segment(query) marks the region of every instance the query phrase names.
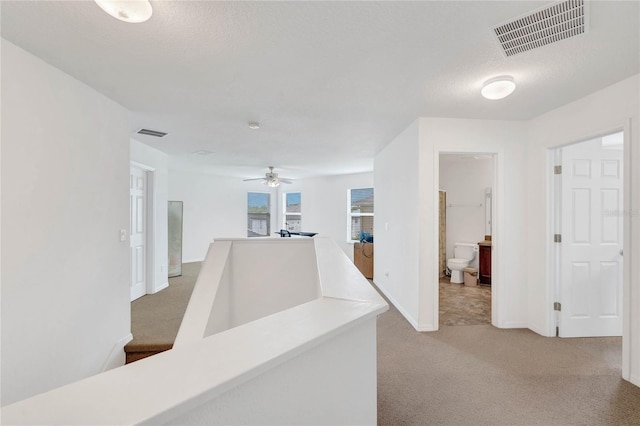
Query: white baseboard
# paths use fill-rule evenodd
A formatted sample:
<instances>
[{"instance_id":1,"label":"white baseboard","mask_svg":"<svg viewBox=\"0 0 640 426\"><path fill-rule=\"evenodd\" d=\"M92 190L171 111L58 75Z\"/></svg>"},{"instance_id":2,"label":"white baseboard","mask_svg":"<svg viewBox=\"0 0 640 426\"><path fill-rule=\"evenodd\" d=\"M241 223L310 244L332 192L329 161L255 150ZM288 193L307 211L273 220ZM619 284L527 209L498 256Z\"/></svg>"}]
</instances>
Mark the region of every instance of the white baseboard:
<instances>
[{"instance_id":1,"label":"white baseboard","mask_svg":"<svg viewBox=\"0 0 640 426\"><path fill-rule=\"evenodd\" d=\"M553 335L548 334L548 332L544 331L543 331L537 327L529 325L523 328L527 328L535 333L540 335L544 337L555 337L555 333L554 331ZM520 328L518 327L507 327L510 328Z\"/></svg>"},{"instance_id":2,"label":"white baseboard","mask_svg":"<svg viewBox=\"0 0 640 426\"><path fill-rule=\"evenodd\" d=\"M495 326L498 328L506 329L515 328L529 328L528 324L524 322L506 322ZM533 331L537 333L535 330L531 330ZM541 333L537 334L545 335Z\"/></svg>"},{"instance_id":3,"label":"white baseboard","mask_svg":"<svg viewBox=\"0 0 640 426\"><path fill-rule=\"evenodd\" d=\"M628 381L636 386L640 387L640 376L635 375L631 375Z\"/></svg>"},{"instance_id":4,"label":"white baseboard","mask_svg":"<svg viewBox=\"0 0 640 426\"><path fill-rule=\"evenodd\" d=\"M438 331L438 329L432 324L422 324L417 327L416 328L417 331L422 332L429 332Z\"/></svg>"},{"instance_id":5,"label":"white baseboard","mask_svg":"<svg viewBox=\"0 0 640 426\"><path fill-rule=\"evenodd\" d=\"M412 326L418 331L434 331L432 330L421 330L418 324L402 307L383 287L375 283L377 287L394 306Z\"/></svg>"},{"instance_id":6,"label":"white baseboard","mask_svg":"<svg viewBox=\"0 0 640 426\"><path fill-rule=\"evenodd\" d=\"M204 260L204 258L196 258L198 259L193 259L183 260L182 263L186 263L203 262Z\"/></svg>"},{"instance_id":7,"label":"white baseboard","mask_svg":"<svg viewBox=\"0 0 640 426\"><path fill-rule=\"evenodd\" d=\"M133 340L133 336L130 332L128 335L122 338L115 343L104 365L103 364L102 372L115 368L119 367L125 364L126 358L125 360L124 346L128 343Z\"/></svg>"},{"instance_id":8,"label":"white baseboard","mask_svg":"<svg viewBox=\"0 0 640 426\"><path fill-rule=\"evenodd\" d=\"M159 287L155 287L150 291L146 294L154 294L169 287L169 282L167 281L164 283Z\"/></svg>"}]
</instances>

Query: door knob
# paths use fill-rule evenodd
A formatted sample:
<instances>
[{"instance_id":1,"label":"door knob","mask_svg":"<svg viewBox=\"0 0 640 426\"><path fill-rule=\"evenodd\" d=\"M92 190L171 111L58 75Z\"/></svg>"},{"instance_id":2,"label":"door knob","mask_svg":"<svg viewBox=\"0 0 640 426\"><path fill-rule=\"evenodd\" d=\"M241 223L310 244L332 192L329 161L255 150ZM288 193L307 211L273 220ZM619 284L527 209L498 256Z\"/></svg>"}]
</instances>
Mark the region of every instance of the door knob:
<instances>
[{"instance_id":1,"label":"door knob","mask_svg":"<svg viewBox=\"0 0 640 426\"><path fill-rule=\"evenodd\" d=\"M619 253L622 257L623 255L623 249L620 249Z\"/></svg>"}]
</instances>

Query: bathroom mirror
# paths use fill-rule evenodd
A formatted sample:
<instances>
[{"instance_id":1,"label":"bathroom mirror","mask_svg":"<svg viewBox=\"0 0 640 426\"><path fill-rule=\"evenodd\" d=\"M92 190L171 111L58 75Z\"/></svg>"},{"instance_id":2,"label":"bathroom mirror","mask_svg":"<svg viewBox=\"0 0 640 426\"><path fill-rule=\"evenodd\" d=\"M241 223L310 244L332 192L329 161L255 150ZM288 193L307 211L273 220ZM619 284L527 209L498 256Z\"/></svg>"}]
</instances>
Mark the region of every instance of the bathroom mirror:
<instances>
[{"instance_id":1,"label":"bathroom mirror","mask_svg":"<svg viewBox=\"0 0 640 426\"><path fill-rule=\"evenodd\" d=\"M485 199L484 203L485 207L485 235L492 235L492 188L488 186L485 190Z\"/></svg>"},{"instance_id":2,"label":"bathroom mirror","mask_svg":"<svg viewBox=\"0 0 640 426\"><path fill-rule=\"evenodd\" d=\"M168 201L168 277L174 277L182 275L182 237L183 231L182 227L183 221L183 201Z\"/></svg>"}]
</instances>

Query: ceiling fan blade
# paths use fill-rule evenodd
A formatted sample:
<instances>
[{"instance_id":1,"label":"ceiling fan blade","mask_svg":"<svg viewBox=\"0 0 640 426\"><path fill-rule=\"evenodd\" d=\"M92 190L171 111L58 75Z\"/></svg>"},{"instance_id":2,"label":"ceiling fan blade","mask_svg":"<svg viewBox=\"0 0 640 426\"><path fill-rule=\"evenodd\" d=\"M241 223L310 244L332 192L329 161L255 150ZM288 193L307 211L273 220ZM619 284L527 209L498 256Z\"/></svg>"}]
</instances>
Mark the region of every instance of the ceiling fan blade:
<instances>
[{"instance_id":1,"label":"ceiling fan blade","mask_svg":"<svg viewBox=\"0 0 640 426\"><path fill-rule=\"evenodd\" d=\"M291 180L287 179L279 178L279 181L282 183L291 184L294 182Z\"/></svg>"},{"instance_id":2,"label":"ceiling fan blade","mask_svg":"<svg viewBox=\"0 0 640 426\"><path fill-rule=\"evenodd\" d=\"M243 181L252 181L261 180L265 180L265 178L263 177L259 178L255 178L247 179L243 179Z\"/></svg>"}]
</instances>

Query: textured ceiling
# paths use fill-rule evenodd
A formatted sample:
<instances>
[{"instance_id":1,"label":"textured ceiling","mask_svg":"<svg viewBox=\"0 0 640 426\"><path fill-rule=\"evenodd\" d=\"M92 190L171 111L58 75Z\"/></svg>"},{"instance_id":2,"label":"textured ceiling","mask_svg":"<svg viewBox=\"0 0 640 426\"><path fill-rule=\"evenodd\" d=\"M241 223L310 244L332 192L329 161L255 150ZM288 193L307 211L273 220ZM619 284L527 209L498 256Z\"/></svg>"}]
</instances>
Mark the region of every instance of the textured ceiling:
<instances>
[{"instance_id":1,"label":"textured ceiling","mask_svg":"<svg viewBox=\"0 0 640 426\"><path fill-rule=\"evenodd\" d=\"M420 116L526 120L640 72L639 2L592 2L589 33L506 59L491 32L492 27L549 4L529 1L317 2L151 1L155 12L148 22L136 25L120 22L103 13L92 1L1 1L2 36L110 97L129 110L132 134L141 127L170 133L161 139L136 134L135 138L172 155L171 166L245 177L261 176L271 164L281 175L294 178L372 170L372 157L411 122ZM501 74L512 74L518 84L515 94L501 101L487 101L478 94L484 80ZM259 121L262 128L253 131L246 126L249 121ZM193 155L198 150L212 151L211 156Z\"/></svg>"}]
</instances>

